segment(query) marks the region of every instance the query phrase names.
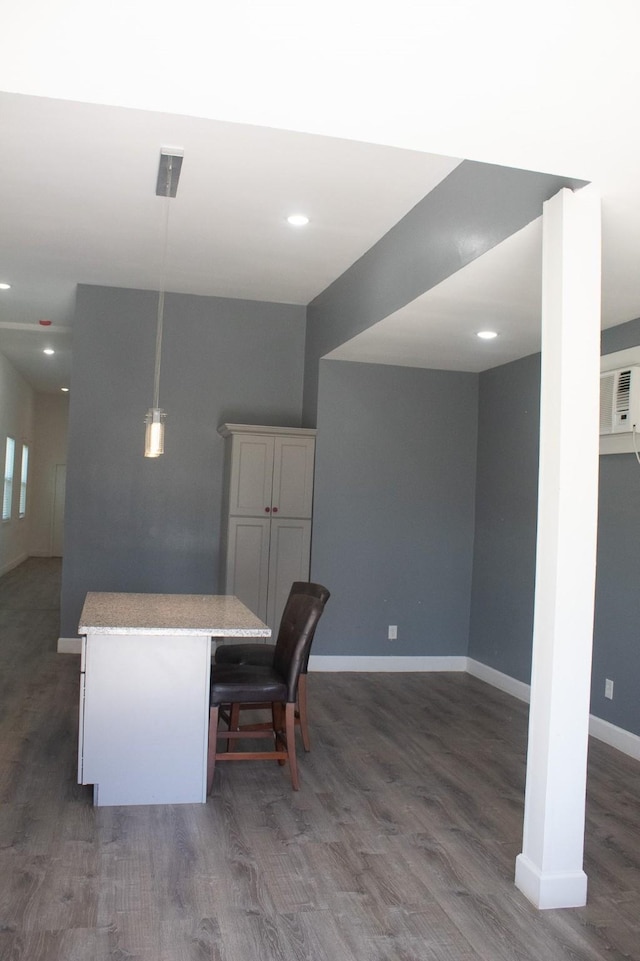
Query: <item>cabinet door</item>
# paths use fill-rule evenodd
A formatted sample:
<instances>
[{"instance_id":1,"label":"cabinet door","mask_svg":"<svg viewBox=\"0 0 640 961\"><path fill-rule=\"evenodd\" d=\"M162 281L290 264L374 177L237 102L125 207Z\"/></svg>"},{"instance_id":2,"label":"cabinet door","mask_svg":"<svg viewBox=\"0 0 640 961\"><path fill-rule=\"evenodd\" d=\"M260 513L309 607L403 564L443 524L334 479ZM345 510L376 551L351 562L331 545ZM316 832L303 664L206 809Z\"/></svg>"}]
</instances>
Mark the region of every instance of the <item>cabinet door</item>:
<instances>
[{"instance_id":1,"label":"cabinet door","mask_svg":"<svg viewBox=\"0 0 640 961\"><path fill-rule=\"evenodd\" d=\"M248 518L238 517L230 518L228 539L226 577L226 592L235 595L261 619L266 621L269 566L269 551L270 515L263 517Z\"/></svg>"},{"instance_id":2,"label":"cabinet door","mask_svg":"<svg viewBox=\"0 0 640 961\"><path fill-rule=\"evenodd\" d=\"M272 511L278 516L285 517L311 518L312 514L314 469L315 438L310 437L285 436L275 437L273 469Z\"/></svg>"},{"instance_id":3,"label":"cabinet door","mask_svg":"<svg viewBox=\"0 0 640 961\"><path fill-rule=\"evenodd\" d=\"M202 803L206 800L206 763L209 703L210 641L204 635L139 635L133 634L91 634L88 641L85 680L83 783L94 784L94 803L101 805Z\"/></svg>"},{"instance_id":4,"label":"cabinet door","mask_svg":"<svg viewBox=\"0 0 640 961\"><path fill-rule=\"evenodd\" d=\"M275 518L271 522L271 531L269 557L269 595L265 620L276 636L284 607L293 582L297 580L308 580L310 559L311 520Z\"/></svg>"},{"instance_id":5,"label":"cabinet door","mask_svg":"<svg viewBox=\"0 0 640 961\"><path fill-rule=\"evenodd\" d=\"M229 513L238 516L254 516L269 515L271 511L274 450L274 437L265 435L242 434L232 437L229 501Z\"/></svg>"}]
</instances>

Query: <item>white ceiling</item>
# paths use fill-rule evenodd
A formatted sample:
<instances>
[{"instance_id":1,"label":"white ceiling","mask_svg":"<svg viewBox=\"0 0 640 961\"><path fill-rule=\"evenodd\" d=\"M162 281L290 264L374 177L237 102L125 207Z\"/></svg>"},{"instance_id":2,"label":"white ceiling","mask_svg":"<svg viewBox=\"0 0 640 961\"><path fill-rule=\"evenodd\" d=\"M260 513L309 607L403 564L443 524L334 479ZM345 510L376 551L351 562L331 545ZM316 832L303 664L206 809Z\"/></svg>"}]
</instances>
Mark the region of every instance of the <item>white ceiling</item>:
<instances>
[{"instance_id":1,"label":"white ceiling","mask_svg":"<svg viewBox=\"0 0 640 961\"><path fill-rule=\"evenodd\" d=\"M419 152L294 132L116 107L0 93L3 144L3 172L0 189L3 229L0 244L0 277L13 285L0 298L0 349L37 389L59 389L60 368L70 357L75 285L79 283L157 289L161 281L167 199L155 194L160 147L179 146L185 151L177 196L170 202L165 289L178 292L306 305L354 262L460 162ZM306 228L292 228L286 215L303 210L311 220ZM50 343L58 353L43 358L42 347ZM40 319L52 320L43 330Z\"/></svg>"},{"instance_id":2,"label":"white ceiling","mask_svg":"<svg viewBox=\"0 0 640 961\"><path fill-rule=\"evenodd\" d=\"M640 88L636 47L640 9L635 0L540 0L529 8L503 0L365 4L362 0L325 0L321 8L286 0L273 4L244 0L225 5L183 0L179 9L163 0L112 1L104 15L80 0L25 0L3 15L3 52L0 73L0 137L2 143L0 277L14 286L0 297L0 348L39 390L57 390L67 375L72 342L73 287L77 282L155 288L160 275L162 201L154 195L160 145L182 145L186 155L177 199L171 202L169 290L305 304L350 265L437 183L462 157L595 180L603 197L603 326L640 316L640 135L637 120ZM346 358L478 371L536 350L539 344L539 225L534 224L336 352ZM296 208L311 216L309 228L292 230L283 219ZM497 327L501 337L487 345L473 337L479 326ZM46 359L40 352L48 338L60 353ZM53 320L49 329L38 326L41 317Z\"/></svg>"}]
</instances>

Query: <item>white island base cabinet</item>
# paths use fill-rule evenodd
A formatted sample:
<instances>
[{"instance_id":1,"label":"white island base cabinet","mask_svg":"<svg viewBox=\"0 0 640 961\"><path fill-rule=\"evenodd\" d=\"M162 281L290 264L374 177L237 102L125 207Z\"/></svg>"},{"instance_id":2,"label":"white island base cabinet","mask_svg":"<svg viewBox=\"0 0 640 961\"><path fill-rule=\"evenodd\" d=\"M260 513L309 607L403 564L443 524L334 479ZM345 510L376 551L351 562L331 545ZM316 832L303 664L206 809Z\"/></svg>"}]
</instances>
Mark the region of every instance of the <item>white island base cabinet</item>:
<instances>
[{"instance_id":1,"label":"white island base cabinet","mask_svg":"<svg viewBox=\"0 0 640 961\"><path fill-rule=\"evenodd\" d=\"M94 785L94 805L112 805L206 803L206 763L209 709L210 637L201 635L117 634L92 633L83 638L80 709L79 783Z\"/></svg>"},{"instance_id":2,"label":"white island base cabinet","mask_svg":"<svg viewBox=\"0 0 640 961\"><path fill-rule=\"evenodd\" d=\"M270 629L234 596L88 592L77 631L82 636L78 778L80 784L93 784L95 805L206 803L206 779L212 637L255 639L270 637Z\"/></svg>"}]
</instances>

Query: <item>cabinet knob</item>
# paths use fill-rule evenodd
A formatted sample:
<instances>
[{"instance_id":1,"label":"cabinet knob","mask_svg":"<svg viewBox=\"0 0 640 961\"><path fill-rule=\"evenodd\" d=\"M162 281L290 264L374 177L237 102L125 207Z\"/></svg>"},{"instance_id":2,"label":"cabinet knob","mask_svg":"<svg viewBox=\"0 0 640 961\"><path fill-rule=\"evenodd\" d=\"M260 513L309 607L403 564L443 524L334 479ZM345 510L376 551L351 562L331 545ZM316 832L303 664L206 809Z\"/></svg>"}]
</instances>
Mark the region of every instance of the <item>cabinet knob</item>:
<instances>
[{"instance_id":1,"label":"cabinet knob","mask_svg":"<svg viewBox=\"0 0 640 961\"><path fill-rule=\"evenodd\" d=\"M278 511L278 507L273 507L273 513L277 513Z\"/></svg>"},{"instance_id":2,"label":"cabinet knob","mask_svg":"<svg viewBox=\"0 0 640 961\"><path fill-rule=\"evenodd\" d=\"M271 511L271 508L267 506L266 508L265 506L265 512L268 513Z\"/></svg>"}]
</instances>

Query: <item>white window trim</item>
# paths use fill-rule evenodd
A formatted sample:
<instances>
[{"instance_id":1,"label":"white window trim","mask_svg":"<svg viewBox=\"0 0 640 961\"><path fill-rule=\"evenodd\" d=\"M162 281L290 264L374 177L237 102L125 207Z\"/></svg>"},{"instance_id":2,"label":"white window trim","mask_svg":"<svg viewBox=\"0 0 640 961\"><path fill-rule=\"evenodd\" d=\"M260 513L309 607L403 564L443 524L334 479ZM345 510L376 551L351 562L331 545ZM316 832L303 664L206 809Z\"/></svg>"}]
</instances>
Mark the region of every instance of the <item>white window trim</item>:
<instances>
[{"instance_id":1,"label":"white window trim","mask_svg":"<svg viewBox=\"0 0 640 961\"><path fill-rule=\"evenodd\" d=\"M28 471L29 469L29 445L23 442L22 447L20 481L19 505L18 516L20 520L26 518L27 506Z\"/></svg>"},{"instance_id":2,"label":"white window trim","mask_svg":"<svg viewBox=\"0 0 640 961\"><path fill-rule=\"evenodd\" d=\"M8 522L11 520L13 508L13 484L15 465L15 439L7 435L5 447L5 452L3 482L3 491L2 522Z\"/></svg>"}]
</instances>

